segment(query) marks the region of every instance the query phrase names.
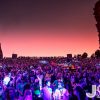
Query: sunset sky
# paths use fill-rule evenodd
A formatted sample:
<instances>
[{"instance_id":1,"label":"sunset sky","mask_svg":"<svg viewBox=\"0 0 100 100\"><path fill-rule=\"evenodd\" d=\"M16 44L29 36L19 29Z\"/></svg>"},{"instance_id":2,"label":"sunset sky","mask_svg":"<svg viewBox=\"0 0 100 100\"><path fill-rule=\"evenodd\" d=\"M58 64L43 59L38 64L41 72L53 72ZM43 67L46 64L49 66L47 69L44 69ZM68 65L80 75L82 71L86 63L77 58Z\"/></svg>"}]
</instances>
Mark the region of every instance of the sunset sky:
<instances>
[{"instance_id":1,"label":"sunset sky","mask_svg":"<svg viewBox=\"0 0 100 100\"><path fill-rule=\"evenodd\" d=\"M93 9L95 4L97 0L0 0L0 41L2 45L2 49L4 54L4 56L8 57L12 55L12 53L17 53L19 57L20 56L66 56L67 53L78 54L82 54L80 53L86 52L90 55L91 54L97 49L98 49L98 34L97 30L95 26L96 22L94 17L93 14Z\"/></svg>"}]
</instances>

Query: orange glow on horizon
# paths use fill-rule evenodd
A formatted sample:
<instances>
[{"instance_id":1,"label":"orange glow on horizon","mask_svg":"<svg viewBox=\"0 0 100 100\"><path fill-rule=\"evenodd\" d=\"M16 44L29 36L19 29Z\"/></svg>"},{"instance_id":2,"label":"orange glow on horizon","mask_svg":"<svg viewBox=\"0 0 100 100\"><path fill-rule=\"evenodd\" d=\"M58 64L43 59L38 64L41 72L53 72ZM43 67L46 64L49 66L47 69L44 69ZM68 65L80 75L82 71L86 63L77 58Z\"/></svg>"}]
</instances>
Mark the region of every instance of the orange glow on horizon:
<instances>
[{"instance_id":1,"label":"orange glow on horizon","mask_svg":"<svg viewBox=\"0 0 100 100\"><path fill-rule=\"evenodd\" d=\"M71 53L74 55L75 54L83 54L81 53L86 52L90 55L89 56L98 48L97 38L95 34L96 34L95 32L93 37L93 34L90 39L87 33L87 36L82 35L78 35L74 36L70 34L64 34L66 33L63 31L52 31L51 33L54 32L55 34L50 34L50 33L49 31L45 31L40 34L41 32L39 31L35 32L38 33L38 35L36 34L32 34L30 33L34 33L34 31L29 32L28 33L23 31L24 35L19 35L23 33L22 32L14 35L15 34L9 35L4 36L0 37L0 39L2 44L2 48L4 53L4 56L9 57L11 57L12 53L17 53L19 57L20 56L66 56L66 54ZM67 31L65 32L67 33ZM6 32L5 33L6 35Z\"/></svg>"}]
</instances>

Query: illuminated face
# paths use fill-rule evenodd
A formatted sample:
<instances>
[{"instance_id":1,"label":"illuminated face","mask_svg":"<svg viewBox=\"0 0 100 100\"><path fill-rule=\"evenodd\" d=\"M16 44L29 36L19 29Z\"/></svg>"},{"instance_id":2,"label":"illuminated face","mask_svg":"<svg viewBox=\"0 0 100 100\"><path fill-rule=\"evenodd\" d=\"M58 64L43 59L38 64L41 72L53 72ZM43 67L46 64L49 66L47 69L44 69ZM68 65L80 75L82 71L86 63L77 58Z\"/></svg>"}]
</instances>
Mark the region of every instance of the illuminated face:
<instances>
[{"instance_id":1,"label":"illuminated face","mask_svg":"<svg viewBox=\"0 0 100 100\"><path fill-rule=\"evenodd\" d=\"M51 81L47 82L47 86L50 86L50 82Z\"/></svg>"}]
</instances>

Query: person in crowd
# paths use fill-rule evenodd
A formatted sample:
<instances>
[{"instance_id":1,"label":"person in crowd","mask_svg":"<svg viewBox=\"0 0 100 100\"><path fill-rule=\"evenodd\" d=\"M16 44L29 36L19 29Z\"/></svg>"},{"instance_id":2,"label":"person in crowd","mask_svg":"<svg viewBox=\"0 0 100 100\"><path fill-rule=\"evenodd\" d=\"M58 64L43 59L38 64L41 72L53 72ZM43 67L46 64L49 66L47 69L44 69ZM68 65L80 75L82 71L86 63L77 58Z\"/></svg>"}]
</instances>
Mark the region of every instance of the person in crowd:
<instances>
[{"instance_id":1,"label":"person in crowd","mask_svg":"<svg viewBox=\"0 0 100 100\"><path fill-rule=\"evenodd\" d=\"M100 83L100 59L94 57L94 58L89 57L89 58L84 59L80 57L72 58L69 66L69 62L67 61L67 57L33 57L35 58L27 57L19 57L15 59L9 58L3 58L0 62L0 100L28 100L28 98L35 100L41 100L45 98L52 98L51 96L52 94L54 98L52 99L57 100L85 100L86 98L86 92L87 92L91 93L92 85L94 85L98 86ZM72 68L72 70L69 68L71 64L75 66L75 69ZM49 95L45 96L47 90ZM47 63L41 63L42 60L46 62ZM46 83L44 82L48 79L50 80L46 82ZM94 100L96 98L95 96ZM50 92L49 90L50 88Z\"/></svg>"},{"instance_id":2,"label":"person in crowd","mask_svg":"<svg viewBox=\"0 0 100 100\"><path fill-rule=\"evenodd\" d=\"M58 86L58 82L59 84L61 82L64 87L64 84L62 74L60 71L57 75L56 79L53 83L54 90L53 90L54 92L57 88Z\"/></svg>"},{"instance_id":3,"label":"person in crowd","mask_svg":"<svg viewBox=\"0 0 100 100\"><path fill-rule=\"evenodd\" d=\"M39 67L38 67L35 72L34 79L35 80L34 85L34 97L38 99L41 99L41 92L43 85L43 78L42 69Z\"/></svg>"},{"instance_id":4,"label":"person in crowd","mask_svg":"<svg viewBox=\"0 0 100 100\"><path fill-rule=\"evenodd\" d=\"M73 89L69 89L71 90L68 90L69 94L68 96L68 100L78 100L77 94L76 96Z\"/></svg>"},{"instance_id":5,"label":"person in crowd","mask_svg":"<svg viewBox=\"0 0 100 100\"><path fill-rule=\"evenodd\" d=\"M15 90L12 79L11 80L9 83L8 88L7 86L8 96L9 100L15 100Z\"/></svg>"},{"instance_id":6,"label":"person in crowd","mask_svg":"<svg viewBox=\"0 0 100 100\"><path fill-rule=\"evenodd\" d=\"M16 85L16 87L18 94L18 100L23 100L23 97L24 93L23 95L24 87L24 83L22 79L18 81Z\"/></svg>"},{"instance_id":7,"label":"person in crowd","mask_svg":"<svg viewBox=\"0 0 100 100\"><path fill-rule=\"evenodd\" d=\"M33 100L32 97L32 91L30 85L31 84L26 84L24 87L24 98L23 96L24 100Z\"/></svg>"},{"instance_id":8,"label":"person in crowd","mask_svg":"<svg viewBox=\"0 0 100 100\"><path fill-rule=\"evenodd\" d=\"M76 86L73 88L75 89L74 92L78 99L79 100L86 100L86 95L85 91L77 79Z\"/></svg>"},{"instance_id":9,"label":"person in crowd","mask_svg":"<svg viewBox=\"0 0 100 100\"><path fill-rule=\"evenodd\" d=\"M52 88L50 87L51 83L50 85L50 80L46 80L45 82L45 86L43 88L41 92L42 94L43 100L53 100L53 96L52 93L53 95Z\"/></svg>"},{"instance_id":10,"label":"person in crowd","mask_svg":"<svg viewBox=\"0 0 100 100\"><path fill-rule=\"evenodd\" d=\"M68 98L69 93L68 93L67 89L65 89L62 83L63 82L58 82L58 86L56 90L55 90L53 95L54 99L55 100L67 100Z\"/></svg>"},{"instance_id":11,"label":"person in crowd","mask_svg":"<svg viewBox=\"0 0 100 100\"><path fill-rule=\"evenodd\" d=\"M4 95L5 97L4 93L4 90L2 82L0 82L0 100L4 100Z\"/></svg>"}]
</instances>

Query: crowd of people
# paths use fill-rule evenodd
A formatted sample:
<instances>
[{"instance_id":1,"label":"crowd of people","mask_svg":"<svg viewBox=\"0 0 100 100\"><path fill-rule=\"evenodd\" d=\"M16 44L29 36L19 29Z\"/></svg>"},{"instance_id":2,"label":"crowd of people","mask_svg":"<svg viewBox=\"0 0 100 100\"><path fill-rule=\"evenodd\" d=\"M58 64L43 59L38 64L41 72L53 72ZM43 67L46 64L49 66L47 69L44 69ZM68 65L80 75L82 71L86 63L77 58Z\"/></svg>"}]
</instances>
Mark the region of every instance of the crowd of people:
<instances>
[{"instance_id":1,"label":"crowd of people","mask_svg":"<svg viewBox=\"0 0 100 100\"><path fill-rule=\"evenodd\" d=\"M9 58L4 58L0 60L0 100L89 100L92 98L88 98L86 95L86 93L91 93L92 91L92 85L94 85L98 86L100 83L100 59L93 57L95 58L82 58L74 57L69 59L66 57L36 57L32 58L28 57L19 57L15 59ZM91 99L96 100L98 96L99 98L100 93L97 93L95 97Z\"/></svg>"}]
</instances>

